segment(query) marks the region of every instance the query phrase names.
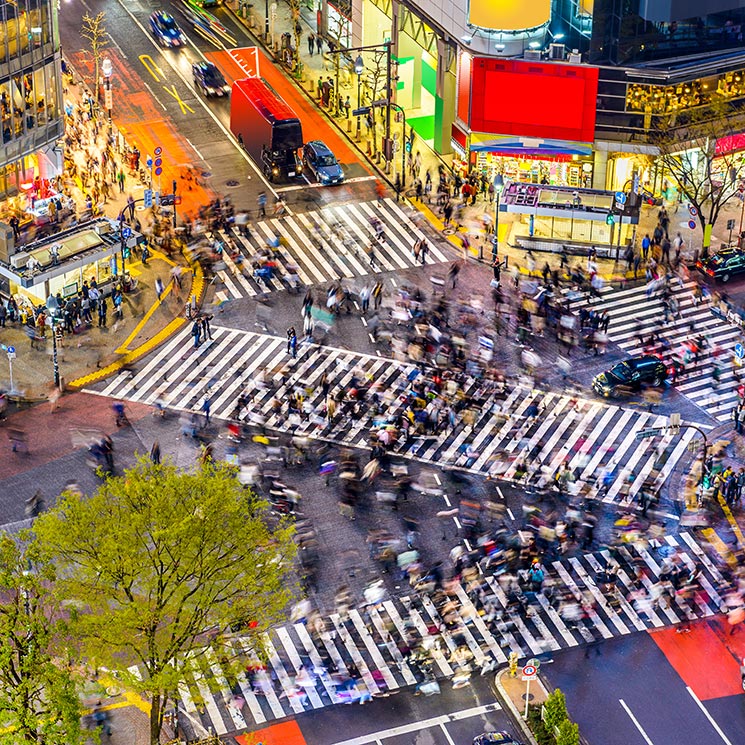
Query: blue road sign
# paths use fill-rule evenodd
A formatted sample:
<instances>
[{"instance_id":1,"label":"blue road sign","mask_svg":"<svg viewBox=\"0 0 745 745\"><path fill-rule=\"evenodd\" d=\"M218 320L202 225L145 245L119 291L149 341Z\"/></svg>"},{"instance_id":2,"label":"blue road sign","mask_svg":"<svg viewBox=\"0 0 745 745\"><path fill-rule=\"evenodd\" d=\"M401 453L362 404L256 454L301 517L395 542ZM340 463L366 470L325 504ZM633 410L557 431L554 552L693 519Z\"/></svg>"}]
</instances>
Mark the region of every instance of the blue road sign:
<instances>
[{"instance_id":1,"label":"blue road sign","mask_svg":"<svg viewBox=\"0 0 745 745\"><path fill-rule=\"evenodd\" d=\"M688 223L688 227L692 230L696 228L696 223L694 220L690 220Z\"/></svg>"},{"instance_id":2,"label":"blue road sign","mask_svg":"<svg viewBox=\"0 0 745 745\"><path fill-rule=\"evenodd\" d=\"M149 169L152 167L153 163L153 159L149 156L148 155L146 162L147 168Z\"/></svg>"},{"instance_id":3,"label":"blue road sign","mask_svg":"<svg viewBox=\"0 0 745 745\"><path fill-rule=\"evenodd\" d=\"M155 148L154 151L155 156L160 156L162 153L162 147L159 146Z\"/></svg>"},{"instance_id":4,"label":"blue road sign","mask_svg":"<svg viewBox=\"0 0 745 745\"><path fill-rule=\"evenodd\" d=\"M11 353L15 353L15 349L14 346L8 346L7 348L7 352L13 354Z\"/></svg>"},{"instance_id":5,"label":"blue road sign","mask_svg":"<svg viewBox=\"0 0 745 745\"><path fill-rule=\"evenodd\" d=\"M745 358L745 347L741 343L737 343L734 348L735 355L739 359Z\"/></svg>"},{"instance_id":6,"label":"blue road sign","mask_svg":"<svg viewBox=\"0 0 745 745\"><path fill-rule=\"evenodd\" d=\"M615 200L620 204L625 204L627 197L625 193L621 191L617 191L615 194Z\"/></svg>"},{"instance_id":7,"label":"blue road sign","mask_svg":"<svg viewBox=\"0 0 745 745\"><path fill-rule=\"evenodd\" d=\"M124 239L128 239L131 235L132 232L130 227L126 226L125 225L122 229L122 235Z\"/></svg>"},{"instance_id":8,"label":"blue road sign","mask_svg":"<svg viewBox=\"0 0 745 745\"><path fill-rule=\"evenodd\" d=\"M162 173L162 169L163 168L159 167L155 169L155 174L156 176L160 176Z\"/></svg>"}]
</instances>

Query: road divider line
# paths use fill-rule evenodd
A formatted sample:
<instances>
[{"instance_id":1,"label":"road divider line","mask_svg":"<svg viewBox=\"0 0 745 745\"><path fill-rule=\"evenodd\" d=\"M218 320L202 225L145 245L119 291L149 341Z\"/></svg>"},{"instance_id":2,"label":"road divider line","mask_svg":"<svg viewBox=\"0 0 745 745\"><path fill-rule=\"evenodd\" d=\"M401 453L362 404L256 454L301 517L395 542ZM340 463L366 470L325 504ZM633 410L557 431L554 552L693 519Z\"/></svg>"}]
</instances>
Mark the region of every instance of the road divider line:
<instances>
[{"instance_id":1,"label":"road divider line","mask_svg":"<svg viewBox=\"0 0 745 745\"><path fill-rule=\"evenodd\" d=\"M724 733L716 721L690 687L685 688L701 710L719 736L726 745L732 745L732 743Z\"/></svg>"},{"instance_id":2,"label":"road divider line","mask_svg":"<svg viewBox=\"0 0 745 745\"><path fill-rule=\"evenodd\" d=\"M653 741L649 737L641 725L623 699L619 699L619 703L626 712L629 717L643 738L647 745L654 745Z\"/></svg>"}]
</instances>

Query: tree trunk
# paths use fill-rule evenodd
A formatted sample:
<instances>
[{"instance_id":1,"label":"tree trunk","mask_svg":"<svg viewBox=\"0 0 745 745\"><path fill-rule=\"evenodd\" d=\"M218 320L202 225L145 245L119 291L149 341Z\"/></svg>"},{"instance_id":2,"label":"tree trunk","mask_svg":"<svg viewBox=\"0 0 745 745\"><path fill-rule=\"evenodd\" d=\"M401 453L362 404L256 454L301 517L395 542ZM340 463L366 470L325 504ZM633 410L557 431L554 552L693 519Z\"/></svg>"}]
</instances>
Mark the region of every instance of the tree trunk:
<instances>
[{"instance_id":1,"label":"tree trunk","mask_svg":"<svg viewBox=\"0 0 745 745\"><path fill-rule=\"evenodd\" d=\"M159 745L162 726L162 710L161 697L154 693L151 697L150 724L150 745Z\"/></svg>"}]
</instances>

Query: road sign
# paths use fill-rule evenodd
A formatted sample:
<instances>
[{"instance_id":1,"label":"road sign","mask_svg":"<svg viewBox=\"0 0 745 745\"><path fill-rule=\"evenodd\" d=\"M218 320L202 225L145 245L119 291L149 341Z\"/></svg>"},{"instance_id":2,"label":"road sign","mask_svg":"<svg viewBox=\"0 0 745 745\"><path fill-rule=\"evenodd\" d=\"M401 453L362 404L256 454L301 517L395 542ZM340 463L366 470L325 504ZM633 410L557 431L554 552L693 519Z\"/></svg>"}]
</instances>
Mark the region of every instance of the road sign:
<instances>
[{"instance_id":1,"label":"road sign","mask_svg":"<svg viewBox=\"0 0 745 745\"><path fill-rule=\"evenodd\" d=\"M148 169L152 168L153 164L153 160L149 155L146 160L146 165Z\"/></svg>"},{"instance_id":2,"label":"road sign","mask_svg":"<svg viewBox=\"0 0 745 745\"><path fill-rule=\"evenodd\" d=\"M162 147L159 146L154 149L154 155L156 156L160 156L162 153Z\"/></svg>"},{"instance_id":3,"label":"road sign","mask_svg":"<svg viewBox=\"0 0 745 745\"><path fill-rule=\"evenodd\" d=\"M7 351L10 355L11 354L15 353L15 349L14 346L9 346L7 347Z\"/></svg>"},{"instance_id":4,"label":"road sign","mask_svg":"<svg viewBox=\"0 0 745 745\"><path fill-rule=\"evenodd\" d=\"M739 343L735 345L734 350L735 354L738 359L742 359L745 358L745 347L740 343Z\"/></svg>"},{"instance_id":5,"label":"road sign","mask_svg":"<svg viewBox=\"0 0 745 745\"><path fill-rule=\"evenodd\" d=\"M615 198L616 202L622 205L624 205L627 199L627 198L626 194L622 191L617 191L615 194Z\"/></svg>"},{"instance_id":6,"label":"road sign","mask_svg":"<svg viewBox=\"0 0 745 745\"><path fill-rule=\"evenodd\" d=\"M645 429L637 432L635 436L637 440L640 440L656 436L658 433L658 429Z\"/></svg>"},{"instance_id":7,"label":"road sign","mask_svg":"<svg viewBox=\"0 0 745 745\"><path fill-rule=\"evenodd\" d=\"M623 202L617 201L615 203L615 209L620 212L621 212L625 209L625 205Z\"/></svg>"},{"instance_id":8,"label":"road sign","mask_svg":"<svg viewBox=\"0 0 745 745\"><path fill-rule=\"evenodd\" d=\"M161 167L157 167L154 172L156 176L160 176L162 173L162 169Z\"/></svg>"},{"instance_id":9,"label":"road sign","mask_svg":"<svg viewBox=\"0 0 745 745\"><path fill-rule=\"evenodd\" d=\"M697 225L695 221L693 219L688 222L688 227L692 230L694 230L695 229Z\"/></svg>"},{"instance_id":10,"label":"road sign","mask_svg":"<svg viewBox=\"0 0 745 745\"><path fill-rule=\"evenodd\" d=\"M122 229L122 236L125 240L129 238L130 237L132 232L130 227L126 226L125 225Z\"/></svg>"},{"instance_id":11,"label":"road sign","mask_svg":"<svg viewBox=\"0 0 745 745\"><path fill-rule=\"evenodd\" d=\"M729 219L726 226L728 231L729 230L734 230L735 226L735 220L733 219Z\"/></svg>"},{"instance_id":12,"label":"road sign","mask_svg":"<svg viewBox=\"0 0 745 745\"><path fill-rule=\"evenodd\" d=\"M692 217L696 217L698 214L696 207L690 204L689 209L689 213Z\"/></svg>"},{"instance_id":13,"label":"road sign","mask_svg":"<svg viewBox=\"0 0 745 745\"><path fill-rule=\"evenodd\" d=\"M153 203L153 193L151 189L145 189L143 193L144 205L147 208L151 208Z\"/></svg>"},{"instance_id":14,"label":"road sign","mask_svg":"<svg viewBox=\"0 0 745 745\"><path fill-rule=\"evenodd\" d=\"M530 664L526 664L522 669L523 676L525 679L529 679L535 677L537 673L537 670L535 666Z\"/></svg>"}]
</instances>

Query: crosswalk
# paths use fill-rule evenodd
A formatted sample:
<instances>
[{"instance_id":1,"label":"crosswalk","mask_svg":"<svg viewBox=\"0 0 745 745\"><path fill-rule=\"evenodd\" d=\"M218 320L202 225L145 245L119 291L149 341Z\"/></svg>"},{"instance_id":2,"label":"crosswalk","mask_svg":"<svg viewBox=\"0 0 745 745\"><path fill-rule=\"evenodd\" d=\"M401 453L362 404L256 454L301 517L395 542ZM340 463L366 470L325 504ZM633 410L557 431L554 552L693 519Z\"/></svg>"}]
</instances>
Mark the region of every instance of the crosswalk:
<instances>
[{"instance_id":1,"label":"crosswalk","mask_svg":"<svg viewBox=\"0 0 745 745\"><path fill-rule=\"evenodd\" d=\"M473 674L506 664L512 651L521 659L598 641L717 615L723 607L724 580L718 568L689 532L666 537L659 548L649 549L629 543L612 555L606 550L544 563L548 576L571 597L585 597L586 616L579 620L555 595L538 593L526 613L509 612L509 588L488 570L479 580L479 590L457 583L448 586L448 601L425 593L385 600L361 610L352 609L345 619L335 612L310 623L288 623L265 634L263 663L243 638L232 639L232 651L241 658L241 664L226 670L211 652L200 659L179 689L180 706L192 718L219 735L263 724L282 717L349 701L349 692L340 689L328 670L346 674L353 666L359 675L358 689L371 695L410 687L423 680L413 660L404 658L401 651L423 643L432 650L433 672L438 679L451 678L459 669L456 647L465 644L470 652ZM665 558L676 552L683 572L701 567L700 592L687 599L679 594L659 602L650 602ZM612 563L618 563L616 593L604 595L601 574ZM453 623L453 605L463 622ZM253 685L242 670L252 668Z\"/></svg>"},{"instance_id":2,"label":"crosswalk","mask_svg":"<svg viewBox=\"0 0 745 745\"><path fill-rule=\"evenodd\" d=\"M350 280L379 272L398 271L421 265L413 253L414 242L427 237L397 202L385 198L382 202L334 203L318 210L262 220L252 226L248 237L234 232L230 238L240 251L239 259L225 250L214 271L221 284L215 296L218 302L285 289L292 284L294 275L306 286L337 280ZM274 251L276 262L275 273L265 281L255 276L251 264L277 237L284 240ZM424 258L425 265L445 262L452 259L443 247L429 239L429 249ZM375 243L373 260L366 251L375 236L373 220L380 220L385 240ZM224 231L220 234L224 239L228 236Z\"/></svg>"},{"instance_id":3,"label":"crosswalk","mask_svg":"<svg viewBox=\"0 0 745 745\"><path fill-rule=\"evenodd\" d=\"M213 418L227 420L234 416L237 398L245 389L254 393L250 406L239 414L250 421L260 418L271 429L315 437L352 446L367 446L371 430L384 430L402 414L420 369L391 359L303 343L297 361L290 358L282 338L215 325L212 339L195 349L187 328L170 338L136 374L124 372L101 386L98 394L153 405L158 403L181 412L198 412L207 397ZM467 376L463 384L466 396L474 400L472 425L460 419L436 432L415 429L407 435L397 432L390 448L400 456L443 466L458 467L508 480L522 478L527 459L541 466L549 477L567 462L579 485L585 483L590 494L598 493L601 473L608 482L601 498L606 502L631 502L645 483L657 489L663 485L696 432L684 428L680 434L662 433L659 438L637 440L636 434L647 427L665 427L665 416L558 392L547 392L517 383L500 391L489 388L489 382ZM320 382L325 375L331 391L368 386L370 398L375 391L381 406L354 413L341 404L333 417L324 416L325 397ZM278 412L275 401L286 402L296 392L302 393L304 416L287 414L286 405Z\"/></svg>"},{"instance_id":4,"label":"crosswalk","mask_svg":"<svg viewBox=\"0 0 745 745\"><path fill-rule=\"evenodd\" d=\"M605 289L600 299L576 304L608 312L610 319L607 336L630 355L640 354L643 350L643 340L648 339L654 330L659 329L661 335L669 344L665 353L666 361L670 362L674 355L680 355L686 342L704 334L710 346L701 353L697 364L691 359L686 365L686 373L676 384L676 389L717 421L727 421L738 400L737 388L739 384L735 376L734 347L743 341L743 327L733 319L729 319L708 299L695 304L693 293L694 283L675 283L671 287L672 295L679 303L679 317L670 317L669 322L663 325L663 305L657 292L648 297L646 286L623 289ZM712 376L715 350L722 350L716 359L721 371L720 381L715 388Z\"/></svg>"}]
</instances>

